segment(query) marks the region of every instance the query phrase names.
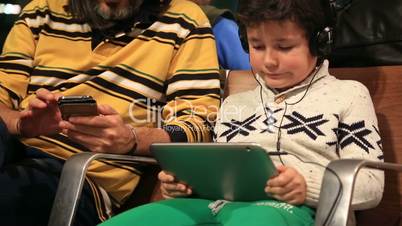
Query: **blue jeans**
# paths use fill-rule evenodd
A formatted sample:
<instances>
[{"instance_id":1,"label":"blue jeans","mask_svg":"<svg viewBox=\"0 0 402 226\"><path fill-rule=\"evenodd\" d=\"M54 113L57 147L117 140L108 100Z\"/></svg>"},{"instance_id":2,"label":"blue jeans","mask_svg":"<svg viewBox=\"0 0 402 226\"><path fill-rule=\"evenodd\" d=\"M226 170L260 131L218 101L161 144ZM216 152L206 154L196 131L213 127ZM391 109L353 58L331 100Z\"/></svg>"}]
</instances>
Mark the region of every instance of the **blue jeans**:
<instances>
[{"instance_id":1,"label":"blue jeans","mask_svg":"<svg viewBox=\"0 0 402 226\"><path fill-rule=\"evenodd\" d=\"M0 225L11 226L47 226L48 220L59 180L64 161L49 155L37 149L23 145L16 137L9 134L4 123L0 121ZM88 184L85 184L75 219L75 226L82 225L89 226L98 224L100 221L97 214L92 193L89 188Z\"/></svg>"}]
</instances>

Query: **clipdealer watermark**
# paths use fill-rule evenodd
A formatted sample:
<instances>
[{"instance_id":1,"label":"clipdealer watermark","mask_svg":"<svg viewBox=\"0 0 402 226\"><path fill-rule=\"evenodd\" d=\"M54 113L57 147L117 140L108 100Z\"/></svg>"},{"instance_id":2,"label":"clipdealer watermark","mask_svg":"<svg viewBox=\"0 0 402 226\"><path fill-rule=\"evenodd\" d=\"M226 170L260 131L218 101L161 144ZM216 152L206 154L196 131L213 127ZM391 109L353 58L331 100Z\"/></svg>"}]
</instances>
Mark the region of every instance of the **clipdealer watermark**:
<instances>
[{"instance_id":1,"label":"clipdealer watermark","mask_svg":"<svg viewBox=\"0 0 402 226\"><path fill-rule=\"evenodd\" d=\"M176 99L173 101L169 102L165 105L154 99L148 98L137 99L130 103L128 111L129 116L132 121L139 124L153 124L160 128L178 118L200 120L205 120L211 124L211 126L215 123L219 110L219 106L215 105L197 104L198 100ZM225 117L232 117L247 113L245 107L246 106L229 106L224 110ZM146 109L146 113L136 110L139 108ZM213 129L212 127L207 129Z\"/></svg>"}]
</instances>

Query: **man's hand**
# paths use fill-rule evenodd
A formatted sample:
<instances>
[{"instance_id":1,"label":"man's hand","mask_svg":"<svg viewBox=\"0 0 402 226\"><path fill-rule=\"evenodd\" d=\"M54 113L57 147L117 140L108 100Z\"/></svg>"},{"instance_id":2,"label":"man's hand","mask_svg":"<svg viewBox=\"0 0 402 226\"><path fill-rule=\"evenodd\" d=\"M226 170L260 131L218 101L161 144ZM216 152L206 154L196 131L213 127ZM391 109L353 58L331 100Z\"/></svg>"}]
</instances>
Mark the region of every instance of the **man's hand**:
<instances>
[{"instance_id":1,"label":"man's hand","mask_svg":"<svg viewBox=\"0 0 402 226\"><path fill-rule=\"evenodd\" d=\"M124 154L133 148L136 141L131 129L124 123L122 118L114 109L109 106L103 105L98 105L98 111L100 115L94 116L71 117L66 121L60 122L60 126L65 134L72 140L83 145L93 152L120 154Z\"/></svg>"},{"instance_id":2,"label":"man's hand","mask_svg":"<svg viewBox=\"0 0 402 226\"><path fill-rule=\"evenodd\" d=\"M305 200L306 196L307 188L306 182L303 176L295 169L291 167L287 167L282 165L277 167L279 174L273 178L269 179L265 188L265 192L270 194L276 199L295 205L303 204Z\"/></svg>"},{"instance_id":3,"label":"man's hand","mask_svg":"<svg viewBox=\"0 0 402 226\"><path fill-rule=\"evenodd\" d=\"M158 175L158 177L161 182L161 191L163 198L167 199L172 198L180 197L184 197L188 196L192 194L192 190L186 185L182 183L176 182L175 177L163 171L161 171Z\"/></svg>"},{"instance_id":4,"label":"man's hand","mask_svg":"<svg viewBox=\"0 0 402 226\"><path fill-rule=\"evenodd\" d=\"M20 117L15 122L15 127L16 132L25 137L34 137L42 135L48 135L55 134L61 131L59 124L61 120L61 115L57 103L57 99L62 95L52 93L44 88L37 90L36 94L36 98L32 99L29 103L28 108L20 113Z\"/></svg>"}]
</instances>

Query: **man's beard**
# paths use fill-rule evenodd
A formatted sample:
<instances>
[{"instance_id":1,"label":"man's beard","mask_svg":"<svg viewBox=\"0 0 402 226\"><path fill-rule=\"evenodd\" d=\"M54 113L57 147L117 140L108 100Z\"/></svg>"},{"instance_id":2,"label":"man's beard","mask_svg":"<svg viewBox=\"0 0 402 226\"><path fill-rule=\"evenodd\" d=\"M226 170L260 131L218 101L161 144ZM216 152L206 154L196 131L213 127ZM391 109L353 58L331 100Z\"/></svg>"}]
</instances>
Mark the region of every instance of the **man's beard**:
<instances>
[{"instance_id":1,"label":"man's beard","mask_svg":"<svg viewBox=\"0 0 402 226\"><path fill-rule=\"evenodd\" d=\"M96 13L96 15L100 17L99 19L105 21L101 24L98 24L98 29L105 29L110 27L114 25L116 21L119 21L131 18L137 13L140 7L143 2L143 0L129 0L129 3L127 7L123 8L118 7L110 6L107 8L101 8L100 4L95 0L90 0L93 1L93 8Z\"/></svg>"},{"instance_id":2,"label":"man's beard","mask_svg":"<svg viewBox=\"0 0 402 226\"><path fill-rule=\"evenodd\" d=\"M96 3L94 7L95 12L104 19L107 20L121 20L126 19L132 16L138 9L142 2L137 0L132 0L129 5L125 8L122 8L110 6L109 7L105 9L105 8L102 9L99 3Z\"/></svg>"}]
</instances>

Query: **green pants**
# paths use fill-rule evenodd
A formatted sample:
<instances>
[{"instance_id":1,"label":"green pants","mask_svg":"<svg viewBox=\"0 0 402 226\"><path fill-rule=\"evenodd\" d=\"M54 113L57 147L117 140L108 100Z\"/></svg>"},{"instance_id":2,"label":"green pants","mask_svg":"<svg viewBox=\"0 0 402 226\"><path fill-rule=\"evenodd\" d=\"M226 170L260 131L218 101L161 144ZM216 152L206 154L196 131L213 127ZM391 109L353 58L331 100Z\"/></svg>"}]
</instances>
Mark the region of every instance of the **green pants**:
<instances>
[{"instance_id":1,"label":"green pants","mask_svg":"<svg viewBox=\"0 0 402 226\"><path fill-rule=\"evenodd\" d=\"M103 223L100 226L161 226L193 226L198 225L207 226L211 225L238 226L310 226L314 224L314 210L306 206L295 206L278 201L272 200L253 202L229 202L212 211L210 204L214 201L199 199L177 198L148 204L127 211L114 217Z\"/></svg>"}]
</instances>

